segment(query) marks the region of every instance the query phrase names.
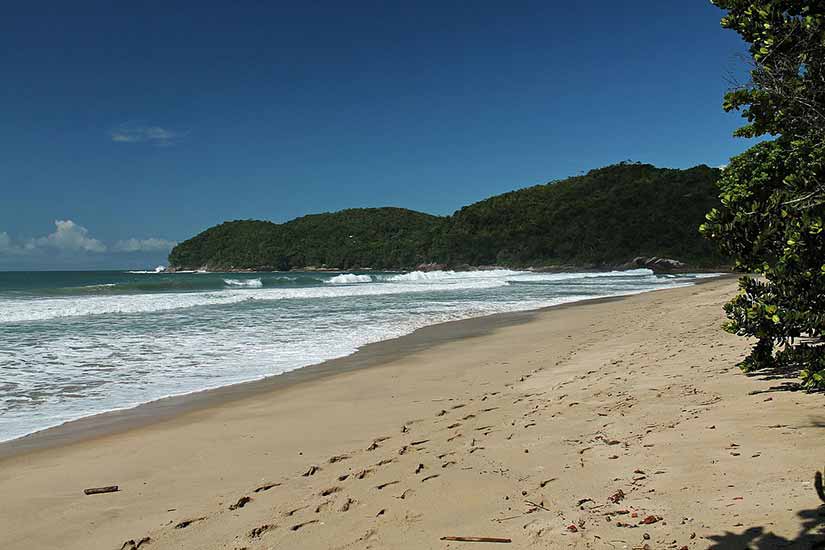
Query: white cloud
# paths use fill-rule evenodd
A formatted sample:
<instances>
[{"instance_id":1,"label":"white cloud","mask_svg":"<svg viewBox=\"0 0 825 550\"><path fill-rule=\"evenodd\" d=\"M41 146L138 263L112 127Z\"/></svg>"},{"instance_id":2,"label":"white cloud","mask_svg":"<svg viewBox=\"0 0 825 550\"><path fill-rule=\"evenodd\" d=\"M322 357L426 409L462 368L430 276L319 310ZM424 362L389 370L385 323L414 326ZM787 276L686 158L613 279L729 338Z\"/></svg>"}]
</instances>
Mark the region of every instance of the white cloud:
<instances>
[{"instance_id":1,"label":"white cloud","mask_svg":"<svg viewBox=\"0 0 825 550\"><path fill-rule=\"evenodd\" d=\"M154 237L141 239L131 238L110 242L105 242L92 236L86 228L70 219L54 220L54 232L44 236L28 238L14 238L6 232L0 230L0 266L10 266L16 269L27 266L33 266L37 268L63 266L95 266L100 265L123 266L125 262L132 262L151 257L153 262L167 254L177 243L170 240Z\"/></svg>"},{"instance_id":2,"label":"white cloud","mask_svg":"<svg viewBox=\"0 0 825 550\"><path fill-rule=\"evenodd\" d=\"M114 251L125 252L158 252L171 250L178 242L157 238L140 239L132 238L131 239L121 240L116 242L113 247Z\"/></svg>"},{"instance_id":3,"label":"white cloud","mask_svg":"<svg viewBox=\"0 0 825 550\"><path fill-rule=\"evenodd\" d=\"M33 239L26 244L26 248L30 249L40 247L49 247L69 251L105 252L108 248L102 242L89 236L87 229L77 224L71 220L55 220L55 224L56 228L54 232L44 237Z\"/></svg>"},{"instance_id":4,"label":"white cloud","mask_svg":"<svg viewBox=\"0 0 825 550\"><path fill-rule=\"evenodd\" d=\"M120 143L149 143L164 146L173 144L185 136L185 133L176 132L159 126L143 126L123 125L110 132L110 137L113 142Z\"/></svg>"}]
</instances>

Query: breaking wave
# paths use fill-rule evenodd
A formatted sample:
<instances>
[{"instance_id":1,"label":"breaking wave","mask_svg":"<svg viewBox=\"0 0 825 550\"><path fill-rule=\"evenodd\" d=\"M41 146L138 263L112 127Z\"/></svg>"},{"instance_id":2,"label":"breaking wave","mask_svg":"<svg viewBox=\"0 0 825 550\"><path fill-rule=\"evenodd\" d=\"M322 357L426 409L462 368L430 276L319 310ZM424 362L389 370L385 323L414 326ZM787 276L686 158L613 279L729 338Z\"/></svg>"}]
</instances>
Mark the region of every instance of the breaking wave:
<instances>
[{"instance_id":1,"label":"breaking wave","mask_svg":"<svg viewBox=\"0 0 825 550\"><path fill-rule=\"evenodd\" d=\"M253 288L259 288L263 287L262 281L259 277L255 279L224 279L224 283L228 286L232 287Z\"/></svg>"}]
</instances>

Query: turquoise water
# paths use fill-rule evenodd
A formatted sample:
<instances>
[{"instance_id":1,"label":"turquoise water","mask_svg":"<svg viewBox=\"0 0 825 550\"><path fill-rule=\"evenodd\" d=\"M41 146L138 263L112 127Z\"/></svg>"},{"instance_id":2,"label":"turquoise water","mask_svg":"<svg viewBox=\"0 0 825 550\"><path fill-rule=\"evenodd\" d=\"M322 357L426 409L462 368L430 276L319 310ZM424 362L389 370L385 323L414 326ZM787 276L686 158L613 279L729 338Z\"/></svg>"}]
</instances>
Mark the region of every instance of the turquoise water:
<instances>
[{"instance_id":1,"label":"turquoise water","mask_svg":"<svg viewBox=\"0 0 825 550\"><path fill-rule=\"evenodd\" d=\"M364 344L398 337L430 324L502 312L521 311L589 298L629 294L691 284L704 275L659 276L645 269L621 272L549 274L502 270L469 272L355 273L227 273L81 272L0 272L0 441L12 439L77 418L111 410L127 408L156 399L275 375L353 353Z\"/></svg>"}]
</instances>

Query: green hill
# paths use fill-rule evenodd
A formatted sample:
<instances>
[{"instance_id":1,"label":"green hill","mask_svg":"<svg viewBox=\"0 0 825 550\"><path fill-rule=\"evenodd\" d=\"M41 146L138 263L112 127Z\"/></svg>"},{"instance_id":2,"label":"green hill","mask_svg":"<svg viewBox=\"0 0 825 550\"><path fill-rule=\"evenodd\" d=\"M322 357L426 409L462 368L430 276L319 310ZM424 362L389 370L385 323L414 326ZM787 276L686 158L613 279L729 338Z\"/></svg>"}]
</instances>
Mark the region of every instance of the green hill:
<instances>
[{"instance_id":1,"label":"green hill","mask_svg":"<svg viewBox=\"0 0 825 550\"><path fill-rule=\"evenodd\" d=\"M663 256L677 259L695 266L717 266L726 262L696 231L708 210L718 202L716 184L721 171L702 165L686 170L660 169L650 165L625 163L594 170L585 175L502 194L462 208L450 217L440 217L398 208L351 209L333 213L309 215L282 224L250 220L227 222L211 228L175 247L169 255L169 265L179 269L207 268L211 270L242 269L269 270L299 269L308 266L341 268L408 269L423 263L524 266L551 265L610 267L623 264L638 256Z\"/></svg>"},{"instance_id":2,"label":"green hill","mask_svg":"<svg viewBox=\"0 0 825 550\"><path fill-rule=\"evenodd\" d=\"M267 270L286 270L308 266L331 266L347 269L370 267L377 269L387 269L417 265L428 260L434 228L442 221L439 217L400 208L371 208L367 209L349 209L338 212L304 216L280 225L266 221L244 220L227 222L211 228L176 246L169 255L169 264L179 269L194 269L205 267L211 270L244 269Z\"/></svg>"},{"instance_id":3,"label":"green hill","mask_svg":"<svg viewBox=\"0 0 825 550\"><path fill-rule=\"evenodd\" d=\"M495 196L463 208L453 215L436 242L435 255L447 263L517 265L543 265L564 264L605 266L622 264L637 256L663 256L698 265L721 264L714 245L698 235L698 227L711 207L718 204L716 182L721 172L703 165L686 170L664 169L642 164L620 164L590 171L585 175L523 189Z\"/></svg>"}]
</instances>

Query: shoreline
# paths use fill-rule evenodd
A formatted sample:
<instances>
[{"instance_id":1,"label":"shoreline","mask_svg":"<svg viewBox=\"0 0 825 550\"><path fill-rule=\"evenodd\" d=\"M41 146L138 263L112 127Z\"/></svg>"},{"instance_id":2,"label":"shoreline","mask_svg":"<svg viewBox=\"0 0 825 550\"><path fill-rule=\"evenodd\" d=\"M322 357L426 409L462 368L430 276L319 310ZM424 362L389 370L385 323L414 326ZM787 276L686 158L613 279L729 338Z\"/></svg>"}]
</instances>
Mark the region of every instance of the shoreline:
<instances>
[{"instance_id":1,"label":"shoreline","mask_svg":"<svg viewBox=\"0 0 825 550\"><path fill-rule=\"evenodd\" d=\"M738 274L730 265L706 266L686 265L674 268L666 268L628 263L611 265L533 265L520 267L503 265L484 265L474 266L468 265L424 264L407 268L385 268L359 267L347 268L306 266L287 270L278 270L247 268L233 268L211 269L205 266L198 268L182 268L175 266L169 266L159 271L140 271L146 274L189 274L196 273L223 274L318 273L322 274L335 273L406 273L418 271L428 272L437 271L467 272L505 270L539 273L606 273L616 271L639 269L648 269L659 275L681 275L695 273L718 273L724 275L734 275ZM132 273L137 271L126 271Z\"/></svg>"},{"instance_id":2,"label":"shoreline","mask_svg":"<svg viewBox=\"0 0 825 550\"><path fill-rule=\"evenodd\" d=\"M821 504L813 488L813 457L825 451L821 435L822 395L791 391L797 379L743 374L734 365L748 352L749 342L721 331L722 305L736 289L735 280L715 278L698 285L569 304L501 319L499 324L457 322L464 335L427 326L430 338L409 339L405 354L392 344L375 353L375 368L358 368L230 400L122 431L0 459L0 546L5 549L54 548L85 550L148 547L208 550L283 548L352 550L364 548L439 549L459 548L441 538L454 535L506 537L518 548L706 548L777 547L776 541L815 541L824 536L809 524ZM119 485L118 492L87 497L84 488Z\"/></svg>"},{"instance_id":3,"label":"shoreline","mask_svg":"<svg viewBox=\"0 0 825 550\"><path fill-rule=\"evenodd\" d=\"M164 397L124 408L105 411L71 420L12 439L0 442L0 461L28 453L72 444L119 433L172 419L179 416L262 394L286 389L293 386L356 370L373 368L423 349L454 341L485 335L499 328L530 322L537 315L545 311L622 300L635 295L700 285L716 280L733 278L735 274L724 273L714 277L700 278L684 286L650 290L637 293L576 300L529 310L505 312L438 323L422 327L408 334L368 344L348 355L261 378Z\"/></svg>"}]
</instances>

